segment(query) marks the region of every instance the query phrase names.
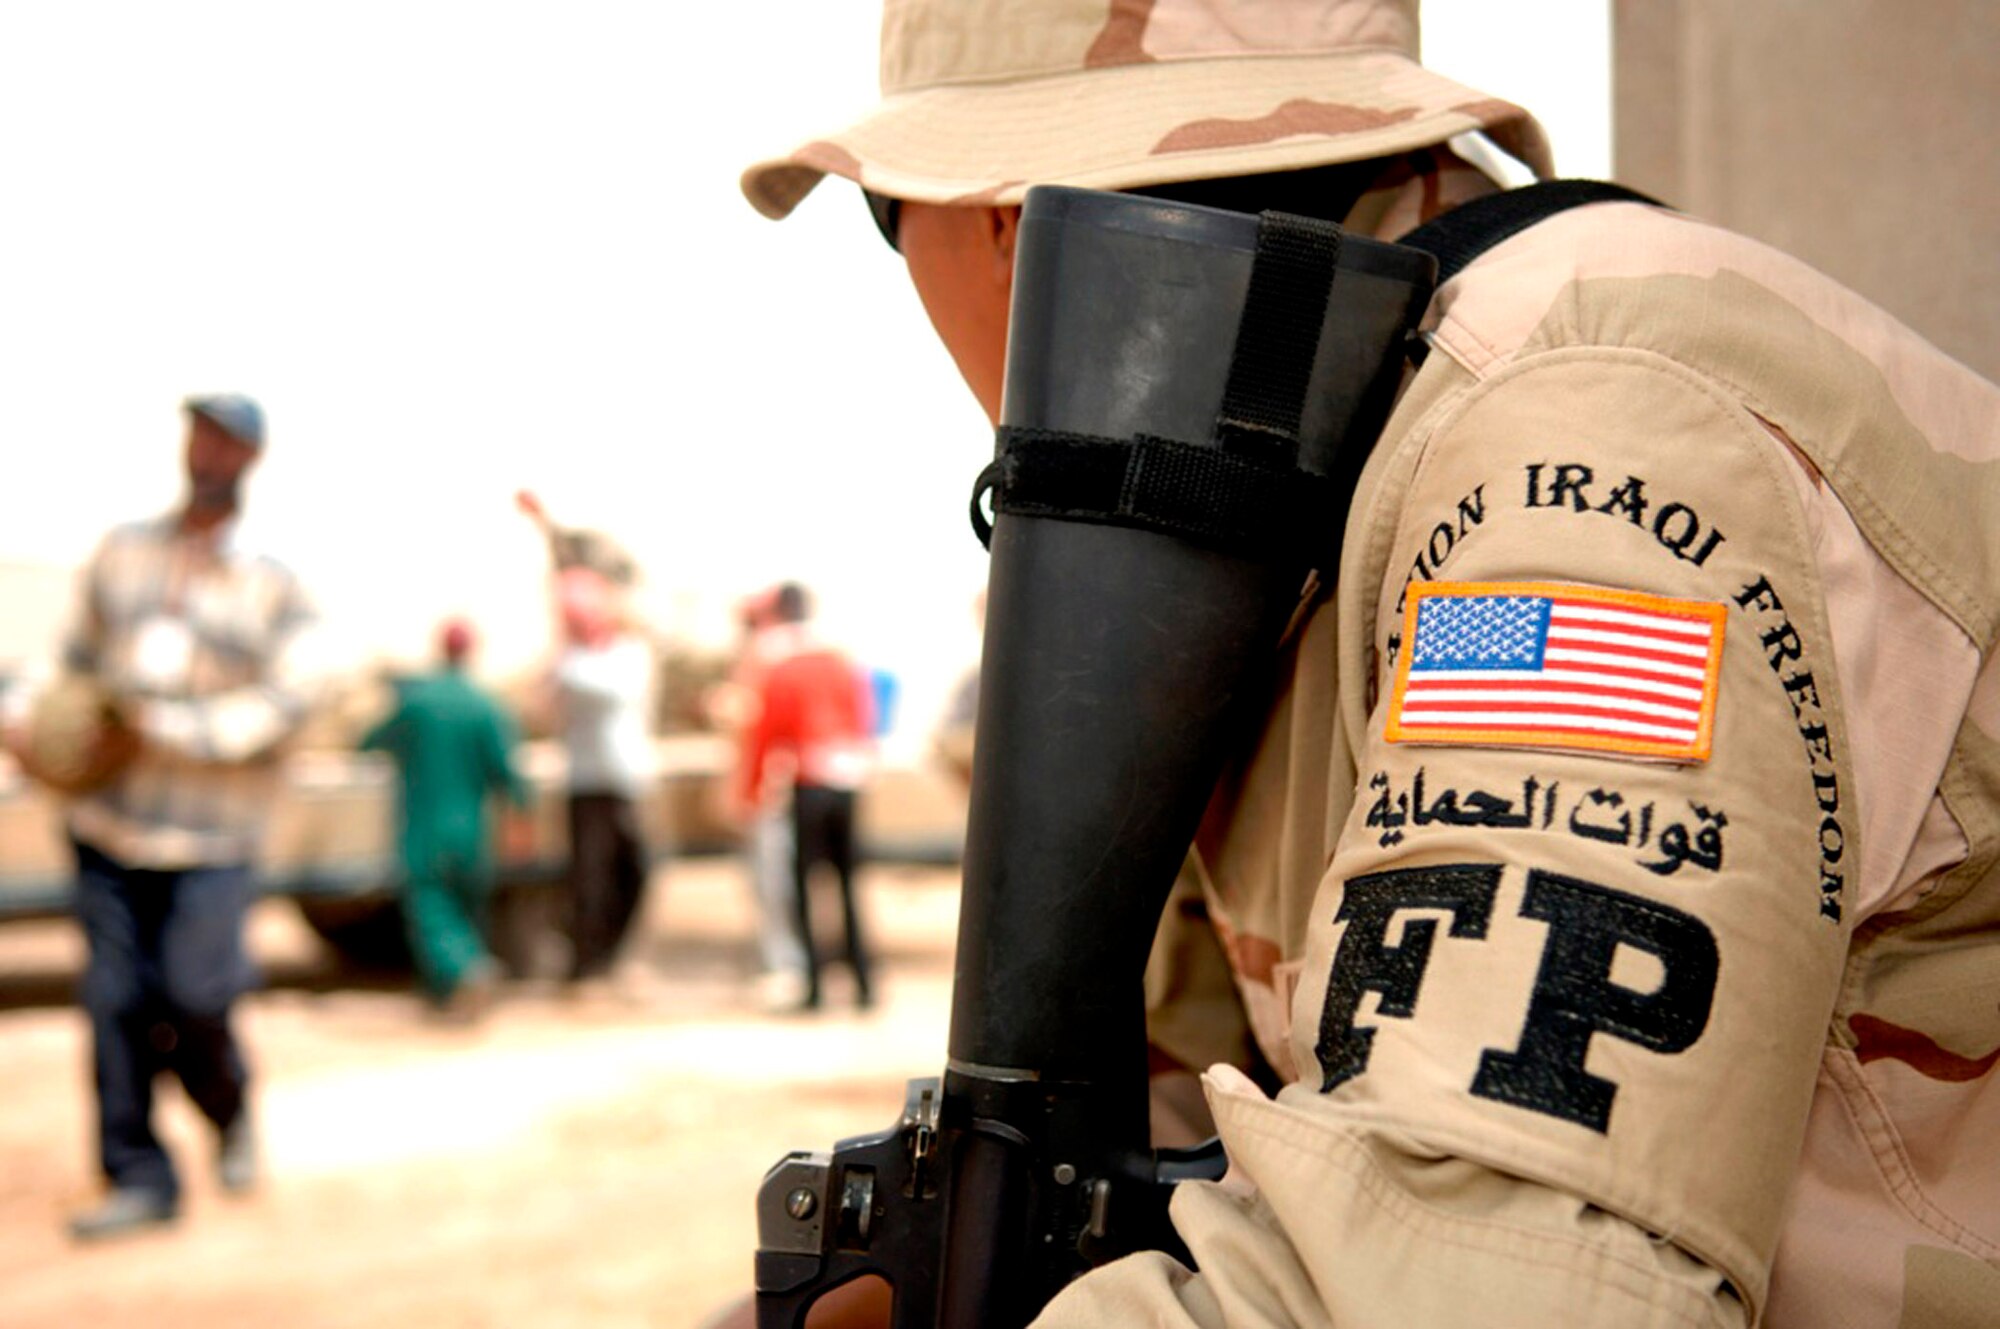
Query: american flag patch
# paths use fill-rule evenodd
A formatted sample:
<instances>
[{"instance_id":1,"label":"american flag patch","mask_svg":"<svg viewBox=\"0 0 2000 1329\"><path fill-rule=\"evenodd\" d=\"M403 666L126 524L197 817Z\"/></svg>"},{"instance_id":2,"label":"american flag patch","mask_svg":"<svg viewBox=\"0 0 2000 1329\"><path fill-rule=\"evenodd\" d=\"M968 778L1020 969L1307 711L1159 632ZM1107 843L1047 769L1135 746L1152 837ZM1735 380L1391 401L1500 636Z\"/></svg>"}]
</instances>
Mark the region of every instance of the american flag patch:
<instances>
[{"instance_id":1,"label":"american flag patch","mask_svg":"<svg viewBox=\"0 0 2000 1329\"><path fill-rule=\"evenodd\" d=\"M1633 592L1554 584L1441 582L1410 587L1385 737L1392 742L1579 749L1688 761L1708 759L1717 697L1726 606L1719 602L1675 600Z\"/></svg>"}]
</instances>

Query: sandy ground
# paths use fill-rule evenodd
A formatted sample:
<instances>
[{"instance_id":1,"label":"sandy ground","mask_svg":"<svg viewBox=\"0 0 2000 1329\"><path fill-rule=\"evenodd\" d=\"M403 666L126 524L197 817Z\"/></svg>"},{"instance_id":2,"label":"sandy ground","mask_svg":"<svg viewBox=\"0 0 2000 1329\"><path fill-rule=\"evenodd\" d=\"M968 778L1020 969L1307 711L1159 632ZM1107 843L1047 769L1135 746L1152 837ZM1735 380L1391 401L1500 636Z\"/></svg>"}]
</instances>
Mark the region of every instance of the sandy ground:
<instances>
[{"instance_id":1,"label":"sandy ground","mask_svg":"<svg viewBox=\"0 0 2000 1329\"><path fill-rule=\"evenodd\" d=\"M763 1015L752 992L747 895L727 861L675 862L655 883L627 975L613 990L582 995L517 987L482 1027L441 1027L406 992L345 977L282 901L258 906L251 936L274 981L238 1009L254 1068L268 1179L254 1198L225 1198L212 1181L212 1133L178 1091L163 1084L157 1119L185 1175L184 1217L174 1230L85 1249L66 1240L62 1217L96 1194L85 1025L66 999L82 948L67 922L0 927L0 1327L145 1326L149 1329L587 1327L692 1325L750 1282L755 1183L785 1148L825 1148L837 1137L888 1127L900 1111L905 1077L938 1073L943 1063L956 878L951 872L877 867L864 873L867 906L882 960L884 1000L867 1016L849 1009L841 969L829 979L832 1010L815 1018Z\"/></svg>"}]
</instances>

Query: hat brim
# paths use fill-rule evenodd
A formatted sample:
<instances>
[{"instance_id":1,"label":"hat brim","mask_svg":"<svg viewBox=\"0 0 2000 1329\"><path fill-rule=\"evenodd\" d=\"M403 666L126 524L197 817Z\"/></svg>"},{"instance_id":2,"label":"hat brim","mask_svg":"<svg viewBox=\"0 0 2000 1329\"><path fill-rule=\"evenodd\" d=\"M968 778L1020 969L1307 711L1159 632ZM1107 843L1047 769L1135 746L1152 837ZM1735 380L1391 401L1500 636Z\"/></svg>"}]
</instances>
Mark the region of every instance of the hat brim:
<instances>
[{"instance_id":1,"label":"hat brim","mask_svg":"<svg viewBox=\"0 0 2000 1329\"><path fill-rule=\"evenodd\" d=\"M1295 169L1376 158L1440 143L1463 132L1481 131L1541 177L1553 174L1546 136L1526 110L1434 74L1398 51L1359 49L1313 55L1248 55L1132 64L999 82L935 86L887 97L871 114L840 132L749 167L740 180L745 196L765 216L782 219L829 173L894 197L933 204L1014 203L1035 183L1112 189Z\"/></svg>"}]
</instances>

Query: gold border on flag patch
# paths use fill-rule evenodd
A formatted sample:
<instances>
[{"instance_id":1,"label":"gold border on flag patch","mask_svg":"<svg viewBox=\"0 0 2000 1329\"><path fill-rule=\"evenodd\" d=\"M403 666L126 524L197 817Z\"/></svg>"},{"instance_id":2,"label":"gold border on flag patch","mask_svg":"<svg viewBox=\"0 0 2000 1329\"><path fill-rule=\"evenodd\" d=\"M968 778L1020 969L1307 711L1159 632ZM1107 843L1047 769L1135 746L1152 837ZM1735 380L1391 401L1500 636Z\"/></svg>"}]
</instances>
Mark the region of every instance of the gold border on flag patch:
<instances>
[{"instance_id":1,"label":"gold border on flag patch","mask_svg":"<svg viewBox=\"0 0 2000 1329\"><path fill-rule=\"evenodd\" d=\"M1396 675L1384 735L1389 742L1586 750L1683 761L1705 761L1709 758L1718 692L1726 605L1571 584L1434 582L1412 586L1408 593Z\"/></svg>"}]
</instances>

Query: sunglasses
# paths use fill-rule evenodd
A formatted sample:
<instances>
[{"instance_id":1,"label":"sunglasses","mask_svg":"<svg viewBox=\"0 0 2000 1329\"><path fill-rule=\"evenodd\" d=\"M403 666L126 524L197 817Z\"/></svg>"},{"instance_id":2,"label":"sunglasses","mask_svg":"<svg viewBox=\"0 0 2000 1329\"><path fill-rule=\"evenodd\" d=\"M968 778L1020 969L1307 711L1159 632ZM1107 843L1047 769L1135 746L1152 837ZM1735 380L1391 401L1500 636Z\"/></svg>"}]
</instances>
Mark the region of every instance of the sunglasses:
<instances>
[{"instance_id":1,"label":"sunglasses","mask_svg":"<svg viewBox=\"0 0 2000 1329\"><path fill-rule=\"evenodd\" d=\"M898 235L900 220L901 200L878 194L863 187L862 193L877 229L891 249L900 252Z\"/></svg>"}]
</instances>

